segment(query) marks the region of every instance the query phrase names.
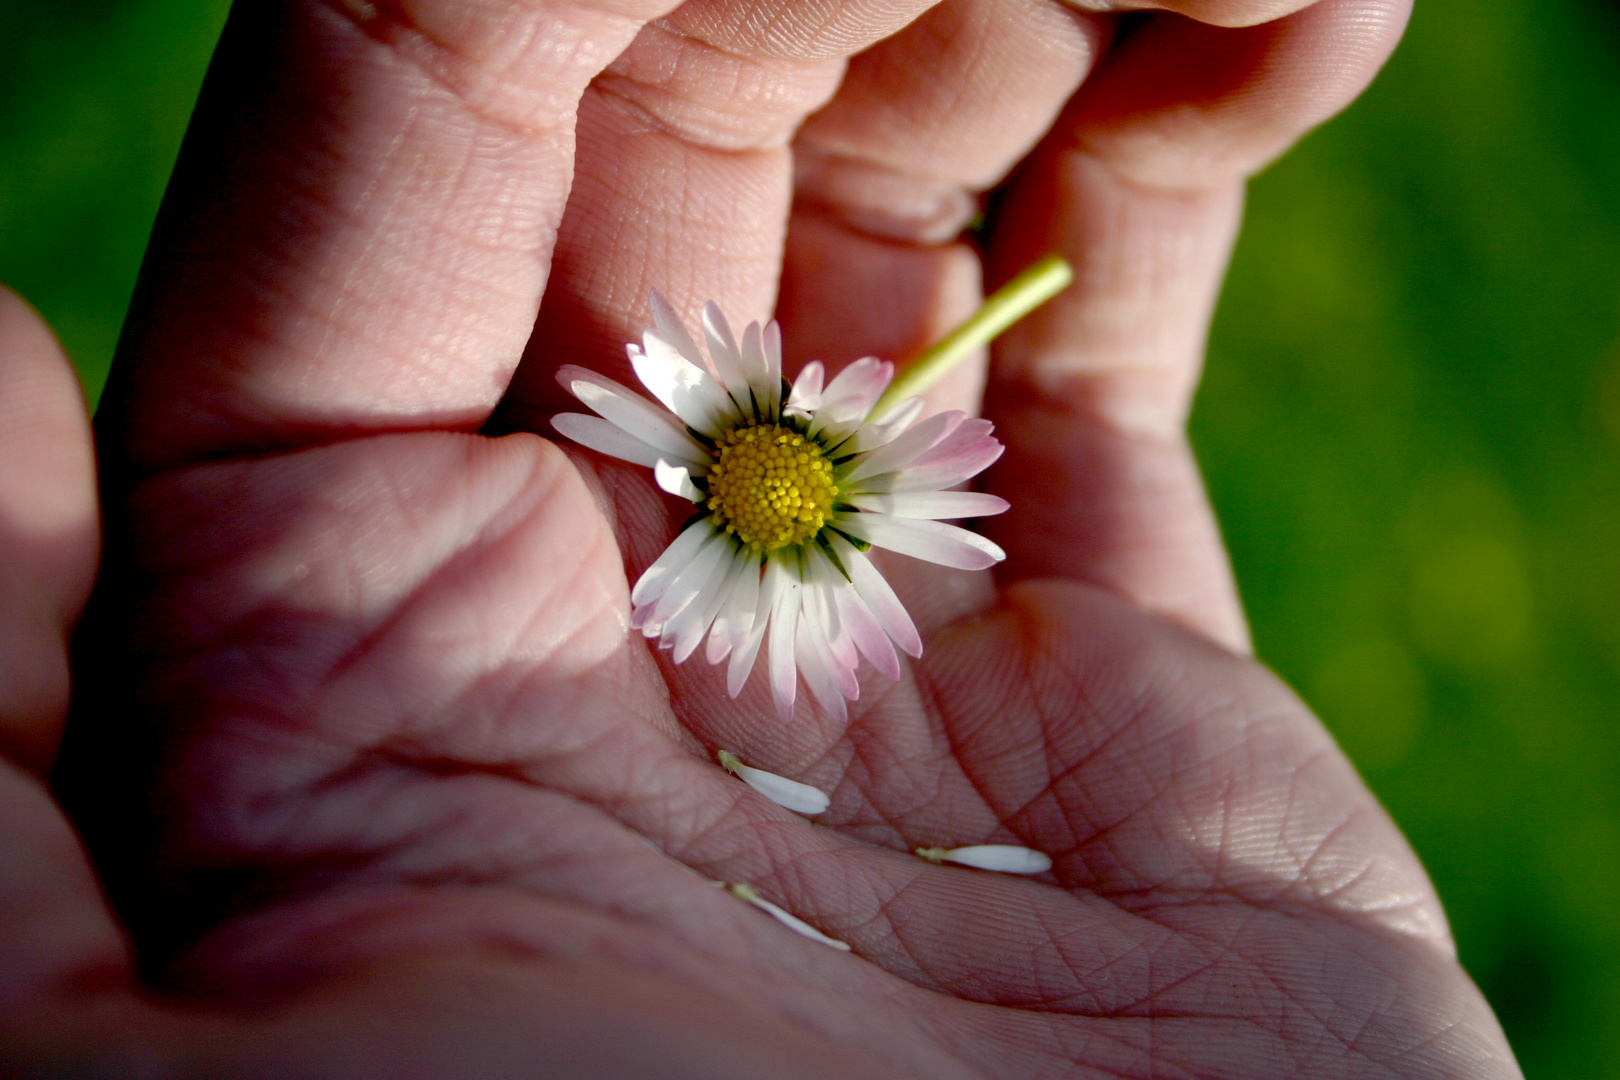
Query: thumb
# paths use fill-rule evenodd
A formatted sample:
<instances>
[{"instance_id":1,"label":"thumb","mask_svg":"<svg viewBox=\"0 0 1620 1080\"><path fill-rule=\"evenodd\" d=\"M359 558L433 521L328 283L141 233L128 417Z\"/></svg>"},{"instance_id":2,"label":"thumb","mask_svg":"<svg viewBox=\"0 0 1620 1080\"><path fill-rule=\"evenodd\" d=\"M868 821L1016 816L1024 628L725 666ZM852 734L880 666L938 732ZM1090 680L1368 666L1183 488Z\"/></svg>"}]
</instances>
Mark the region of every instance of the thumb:
<instances>
[{"instance_id":1,"label":"thumb","mask_svg":"<svg viewBox=\"0 0 1620 1080\"><path fill-rule=\"evenodd\" d=\"M78 384L57 342L38 315L16 295L0 285L0 823L0 1018L58 983L90 971L108 974L126 969L127 958L74 835L42 783L55 757L68 704L68 642L94 577L99 546L93 460L88 423Z\"/></svg>"},{"instance_id":2,"label":"thumb","mask_svg":"<svg viewBox=\"0 0 1620 1080\"><path fill-rule=\"evenodd\" d=\"M43 777L54 760L67 707L69 687L67 642L85 602L96 568L99 540L94 469L88 420L78 384L57 341L38 314L14 293L0 285L0 755Z\"/></svg>"}]
</instances>

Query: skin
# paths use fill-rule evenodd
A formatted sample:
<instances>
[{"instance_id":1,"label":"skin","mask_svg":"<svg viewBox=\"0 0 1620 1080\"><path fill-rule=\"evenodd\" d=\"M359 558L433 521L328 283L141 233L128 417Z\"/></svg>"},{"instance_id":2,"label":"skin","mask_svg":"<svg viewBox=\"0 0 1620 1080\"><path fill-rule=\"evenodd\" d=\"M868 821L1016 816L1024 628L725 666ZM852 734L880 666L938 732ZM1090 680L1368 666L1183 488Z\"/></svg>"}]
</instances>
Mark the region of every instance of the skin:
<instances>
[{"instance_id":1,"label":"skin","mask_svg":"<svg viewBox=\"0 0 1620 1080\"><path fill-rule=\"evenodd\" d=\"M9 293L0 302L0 750L0 1071L19 1076L438 1077L1515 1077L1518 1071L1490 1010L1458 965L1438 899L1405 842L1307 708L1248 654L1245 620L1182 428L1247 177L1360 92L1399 37L1406 10L1395 0L1199 0L1127 16L1034 0L692 1L264 0L234 12L163 211L97 425L106 556L78 637L70 723L68 644L96 571L97 507L86 423L68 367L37 317ZM914 353L1020 267L1054 249L1074 263L1078 283L933 392L933 406L984 407L1008 451L979 484L1014 504L985 527L1010 554L992 576L888 560L927 646L896 684L868 670L847 728L802 701L791 725L775 720L761 670L736 702L701 659L675 669L628 628L628 588L681 516L646 474L546 440L557 364L578 362L622 379L654 286L688 314L712 297L740 323L776 310L794 364ZM720 748L831 792L832 808L810 822L766 802L712 763ZM988 842L1024 844L1052 855L1053 872L1031 880L925 863L909 851ZM796 936L712 884L738 881L853 947L846 955ZM982 195L994 191L982 248L956 238Z\"/></svg>"}]
</instances>

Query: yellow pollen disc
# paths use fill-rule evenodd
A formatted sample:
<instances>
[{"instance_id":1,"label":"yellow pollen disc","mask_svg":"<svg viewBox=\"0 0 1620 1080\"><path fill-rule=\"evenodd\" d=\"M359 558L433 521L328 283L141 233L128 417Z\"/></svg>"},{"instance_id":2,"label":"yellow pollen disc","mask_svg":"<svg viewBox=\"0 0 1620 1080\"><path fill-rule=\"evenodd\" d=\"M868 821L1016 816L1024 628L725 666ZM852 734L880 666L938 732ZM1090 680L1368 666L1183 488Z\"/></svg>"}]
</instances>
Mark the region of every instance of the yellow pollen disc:
<instances>
[{"instance_id":1,"label":"yellow pollen disc","mask_svg":"<svg viewBox=\"0 0 1620 1080\"><path fill-rule=\"evenodd\" d=\"M717 462L709 469L707 505L719 522L743 542L759 550L772 551L813 538L829 516L838 490L833 481L832 463L824 457L820 446L784 426L765 424L732 429L718 442Z\"/></svg>"}]
</instances>

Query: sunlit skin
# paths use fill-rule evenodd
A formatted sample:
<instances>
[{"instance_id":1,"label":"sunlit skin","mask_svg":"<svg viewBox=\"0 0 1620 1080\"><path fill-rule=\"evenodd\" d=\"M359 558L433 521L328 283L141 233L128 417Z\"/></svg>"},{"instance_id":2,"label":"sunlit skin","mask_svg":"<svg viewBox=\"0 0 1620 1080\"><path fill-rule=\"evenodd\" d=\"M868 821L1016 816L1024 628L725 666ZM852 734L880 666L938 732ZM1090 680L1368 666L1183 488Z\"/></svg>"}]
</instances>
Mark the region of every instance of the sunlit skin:
<instances>
[{"instance_id":1,"label":"sunlit skin","mask_svg":"<svg viewBox=\"0 0 1620 1080\"><path fill-rule=\"evenodd\" d=\"M1249 655L1243 614L1182 428L1248 176L1355 97L1396 43L1407 13L1398 0L1195 0L1128 19L1037 0L755 0L667 0L296 2L241 4L215 63L149 257L98 425L106 536L101 580L78 639L74 710L54 779L89 857L44 787L68 705L67 639L91 586L97 526L87 434L72 379L48 333L18 300L0 299L0 750L0 1072L58 1074L371 1077L1346 1077L1517 1077L1495 1019L1457 963L1438 899L1408 847L1308 709ZM865 668L848 727L826 721L802 693L794 721L778 722L760 671L736 701L701 657L675 668L629 625L628 587L692 509L632 469L547 440L558 364L581 363L623 382L656 287L688 318L711 297L739 321L778 314L789 361L906 358L968 314L990 286L1053 250L1074 264L1076 284L930 392L935 408L982 406L1008 451L978 484L1013 504L983 527L1010 555L992 575L885 561L926 642L897 684ZM809 821L770 803L713 763L717 748L830 792L831 808ZM1016 843L1052 856L1052 872L1025 878L925 862L915 849ZM713 883L741 883L854 951L802 938ZM999 190L981 248L956 238L988 190ZM100 878L140 955L141 974L96 885Z\"/></svg>"}]
</instances>

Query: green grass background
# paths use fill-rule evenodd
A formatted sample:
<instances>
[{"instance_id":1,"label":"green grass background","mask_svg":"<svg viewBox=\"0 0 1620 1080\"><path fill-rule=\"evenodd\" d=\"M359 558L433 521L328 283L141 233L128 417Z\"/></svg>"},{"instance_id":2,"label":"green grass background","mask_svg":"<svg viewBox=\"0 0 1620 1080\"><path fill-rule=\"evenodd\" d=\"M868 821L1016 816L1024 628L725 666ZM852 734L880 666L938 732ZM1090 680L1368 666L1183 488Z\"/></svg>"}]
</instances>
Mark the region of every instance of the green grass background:
<instances>
[{"instance_id":1,"label":"green grass background","mask_svg":"<svg viewBox=\"0 0 1620 1080\"><path fill-rule=\"evenodd\" d=\"M1421 0L1407 40L1367 96L1252 184L1249 216L1218 316L1193 428L1264 656L1313 703L1407 832L1436 879L1453 920L1463 960L1497 1009L1529 1077L1620 1078L1620 461L1620 13L1598 0ZM105 374L143 246L226 0L10 0L0 18L0 276L35 302L55 324L93 393Z\"/></svg>"}]
</instances>

